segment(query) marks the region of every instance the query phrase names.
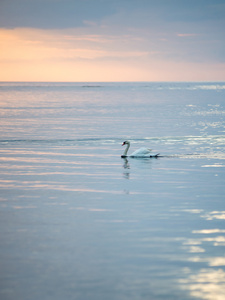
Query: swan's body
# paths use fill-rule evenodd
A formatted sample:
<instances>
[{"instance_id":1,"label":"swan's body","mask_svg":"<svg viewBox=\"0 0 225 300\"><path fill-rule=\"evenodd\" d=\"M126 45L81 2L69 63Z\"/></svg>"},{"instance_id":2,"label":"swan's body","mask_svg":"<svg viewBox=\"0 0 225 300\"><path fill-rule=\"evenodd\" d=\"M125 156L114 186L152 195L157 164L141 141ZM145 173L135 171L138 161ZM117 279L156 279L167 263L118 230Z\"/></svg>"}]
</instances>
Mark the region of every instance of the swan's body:
<instances>
[{"instance_id":1,"label":"swan's body","mask_svg":"<svg viewBox=\"0 0 225 300\"><path fill-rule=\"evenodd\" d=\"M123 158L130 157L145 158L154 157L158 157L159 155L159 153L155 154L151 152L153 150L146 148L143 147L135 151L129 155L127 155L128 149L129 151L130 143L129 141L124 141L122 145L123 147L123 145L127 145L125 150L124 151L123 155L120 156Z\"/></svg>"}]
</instances>

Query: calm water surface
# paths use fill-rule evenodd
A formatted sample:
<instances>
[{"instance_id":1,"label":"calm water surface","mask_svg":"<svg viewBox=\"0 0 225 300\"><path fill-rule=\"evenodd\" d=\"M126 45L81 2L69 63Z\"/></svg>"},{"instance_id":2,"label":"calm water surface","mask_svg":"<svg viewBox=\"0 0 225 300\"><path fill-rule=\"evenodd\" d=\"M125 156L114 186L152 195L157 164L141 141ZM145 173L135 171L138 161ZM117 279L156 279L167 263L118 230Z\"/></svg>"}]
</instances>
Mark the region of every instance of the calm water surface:
<instances>
[{"instance_id":1,"label":"calm water surface","mask_svg":"<svg viewBox=\"0 0 225 300\"><path fill-rule=\"evenodd\" d=\"M180 300L196 299L221 300L225 298L225 152L225 83L0 83L0 183L1 187L0 202L0 299L5 300L76 299L74 300L159 300L163 299ZM164 157L149 159L120 158L124 149L120 146L124 140L131 140L131 151L141 147L148 147L160 153Z\"/></svg>"}]
</instances>

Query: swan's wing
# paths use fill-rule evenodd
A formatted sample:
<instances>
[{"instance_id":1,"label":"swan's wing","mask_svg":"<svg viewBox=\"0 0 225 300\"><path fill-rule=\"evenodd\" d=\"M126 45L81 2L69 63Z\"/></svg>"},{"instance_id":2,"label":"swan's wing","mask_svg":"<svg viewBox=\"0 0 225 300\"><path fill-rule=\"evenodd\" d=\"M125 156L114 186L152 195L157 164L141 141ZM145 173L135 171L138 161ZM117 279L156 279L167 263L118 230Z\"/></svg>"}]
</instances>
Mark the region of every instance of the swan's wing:
<instances>
[{"instance_id":1,"label":"swan's wing","mask_svg":"<svg viewBox=\"0 0 225 300\"><path fill-rule=\"evenodd\" d=\"M151 154L151 149L148 149L143 147L143 148L138 149L131 154L129 155L131 156L142 157L146 156L150 156Z\"/></svg>"}]
</instances>

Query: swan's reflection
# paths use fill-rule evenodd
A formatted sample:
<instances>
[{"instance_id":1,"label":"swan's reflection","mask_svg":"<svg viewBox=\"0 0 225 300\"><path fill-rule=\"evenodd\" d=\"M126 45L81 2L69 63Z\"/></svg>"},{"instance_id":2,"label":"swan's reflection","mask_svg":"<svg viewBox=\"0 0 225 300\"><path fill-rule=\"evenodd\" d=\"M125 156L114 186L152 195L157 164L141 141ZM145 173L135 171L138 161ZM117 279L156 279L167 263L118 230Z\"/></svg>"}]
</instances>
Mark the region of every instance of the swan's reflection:
<instances>
[{"instance_id":1,"label":"swan's reflection","mask_svg":"<svg viewBox=\"0 0 225 300\"><path fill-rule=\"evenodd\" d=\"M150 167L151 169L152 159L157 159L157 157L151 158L135 157L136 158L131 158L133 161L133 165L137 167L139 169L145 169ZM126 179L130 179L130 171L131 167L127 158L128 157L124 157L120 158L123 159L124 163L123 162L123 167L125 170L125 172L123 174Z\"/></svg>"},{"instance_id":2,"label":"swan's reflection","mask_svg":"<svg viewBox=\"0 0 225 300\"><path fill-rule=\"evenodd\" d=\"M157 157L151 158L135 157L136 158L132 157L131 157L133 165L137 166L139 168L144 168L148 167L152 165L152 160L156 160L159 158ZM123 167L125 169L130 169L130 165L128 160L127 157L122 157L121 160L122 158L124 162Z\"/></svg>"},{"instance_id":3,"label":"swan's reflection","mask_svg":"<svg viewBox=\"0 0 225 300\"><path fill-rule=\"evenodd\" d=\"M123 168L126 170L123 174L125 179L129 179L130 177L130 171L129 173L130 166L129 162L127 158L122 158L124 161Z\"/></svg>"},{"instance_id":4,"label":"swan's reflection","mask_svg":"<svg viewBox=\"0 0 225 300\"><path fill-rule=\"evenodd\" d=\"M126 169L130 169L130 167L129 162L127 158L123 158L124 162L123 168L124 167Z\"/></svg>"}]
</instances>

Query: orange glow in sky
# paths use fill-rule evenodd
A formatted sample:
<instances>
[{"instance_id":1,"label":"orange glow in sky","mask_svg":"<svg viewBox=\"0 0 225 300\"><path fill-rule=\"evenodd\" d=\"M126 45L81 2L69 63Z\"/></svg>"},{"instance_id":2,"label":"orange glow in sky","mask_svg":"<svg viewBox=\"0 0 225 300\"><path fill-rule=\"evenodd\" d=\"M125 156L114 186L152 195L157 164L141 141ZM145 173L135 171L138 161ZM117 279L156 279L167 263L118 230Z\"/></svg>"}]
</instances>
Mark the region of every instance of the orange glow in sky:
<instances>
[{"instance_id":1,"label":"orange glow in sky","mask_svg":"<svg viewBox=\"0 0 225 300\"><path fill-rule=\"evenodd\" d=\"M199 22L194 21L185 23L181 20L167 23L163 20L154 19L150 25L148 14L143 10L135 10L128 12L121 8L116 12L97 21L83 20L79 26L55 28L22 27L16 26L12 28L0 27L0 81L221 81L225 80L225 59L222 53L222 48L225 44L223 35L215 29L222 24L206 20L196 27ZM132 22L137 19L144 20L142 24ZM206 32L210 32L211 36L206 36ZM208 29L203 27L208 23ZM214 38L214 31L218 33Z\"/></svg>"}]
</instances>

